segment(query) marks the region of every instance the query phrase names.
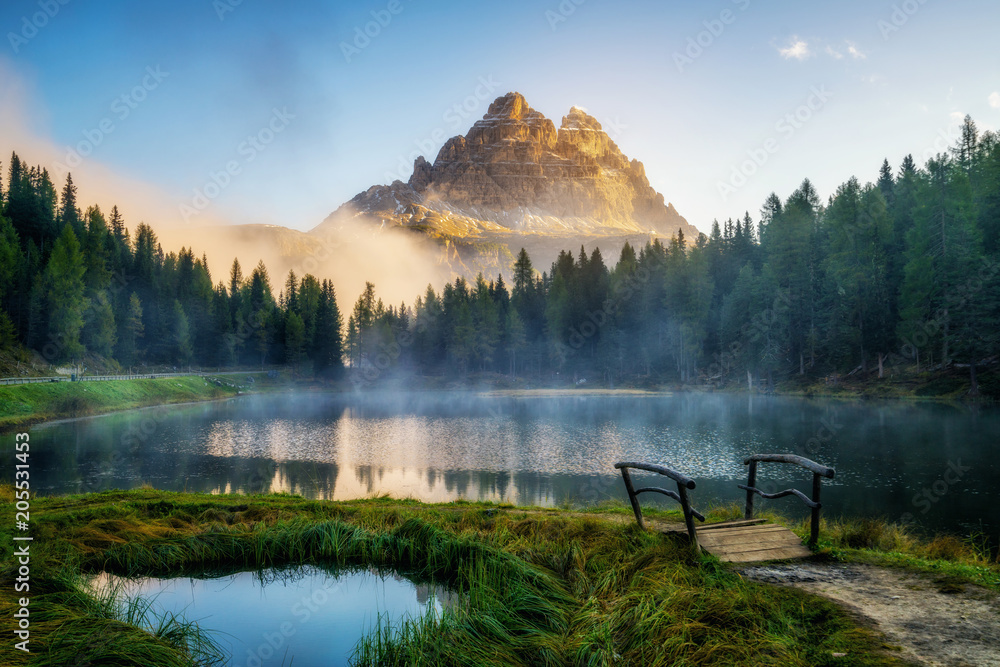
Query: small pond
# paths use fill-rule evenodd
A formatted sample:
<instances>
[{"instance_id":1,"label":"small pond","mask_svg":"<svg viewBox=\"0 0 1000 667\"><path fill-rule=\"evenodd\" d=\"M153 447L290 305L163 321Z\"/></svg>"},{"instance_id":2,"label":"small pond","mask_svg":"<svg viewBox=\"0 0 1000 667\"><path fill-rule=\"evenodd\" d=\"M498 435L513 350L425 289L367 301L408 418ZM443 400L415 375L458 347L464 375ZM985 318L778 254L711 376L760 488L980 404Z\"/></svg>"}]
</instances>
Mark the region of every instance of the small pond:
<instances>
[{"instance_id":1,"label":"small pond","mask_svg":"<svg viewBox=\"0 0 1000 667\"><path fill-rule=\"evenodd\" d=\"M235 667L298 667L347 665L358 641L380 623L397 627L404 618L417 618L430 613L439 614L450 598L448 591L432 585L415 583L399 575L364 570L332 573L312 565L288 570L267 570L260 572L242 572L215 578L193 578L189 577L126 579L101 573L90 582L97 590L118 587L121 595L129 597L141 596L152 601L152 617L161 617L168 612L198 624L232 660L226 664Z\"/></svg>"}]
</instances>

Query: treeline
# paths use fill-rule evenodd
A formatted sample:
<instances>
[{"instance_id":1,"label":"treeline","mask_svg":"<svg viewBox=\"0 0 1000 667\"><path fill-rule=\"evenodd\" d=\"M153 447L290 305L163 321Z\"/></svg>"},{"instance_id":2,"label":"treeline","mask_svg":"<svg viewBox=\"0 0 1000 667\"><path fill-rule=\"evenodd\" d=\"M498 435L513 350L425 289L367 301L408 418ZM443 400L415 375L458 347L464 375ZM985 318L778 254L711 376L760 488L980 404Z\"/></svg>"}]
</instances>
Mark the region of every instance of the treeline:
<instances>
[{"instance_id":1,"label":"treeline","mask_svg":"<svg viewBox=\"0 0 1000 667\"><path fill-rule=\"evenodd\" d=\"M524 250L517 259L510 291L501 277L494 281L457 279L439 294L429 287L413 308L380 308L370 287L349 318L347 339L350 362L365 378L376 378L387 368L401 365L422 372L463 374L479 371L614 383L647 379L697 382L735 380L771 385L776 375L824 376L868 370L882 377L888 364L925 368L967 364L973 392L977 392L976 367L995 362L1000 342L1000 140L995 132L979 133L971 118L965 117L958 144L919 167L910 155L895 170L884 160L874 184L850 178L824 205L808 178L785 200L770 194L756 222L749 214L713 225L711 234L688 242L682 236L636 249L626 245L612 268L599 252L562 253L550 269L538 276Z\"/></svg>"},{"instance_id":2,"label":"treeline","mask_svg":"<svg viewBox=\"0 0 1000 667\"><path fill-rule=\"evenodd\" d=\"M749 215L713 225L711 235L624 247L613 266L598 251L564 252L541 274L522 249L509 280L457 279L438 292L431 286L411 305L385 306L370 282L343 323L331 283L290 273L276 299L263 263L245 277L236 261L226 282L213 283L205 261L186 249L165 255L148 225L139 224L132 238L116 208L107 219L95 206L80 213L71 177L58 196L46 172L12 157L0 221L0 344L24 343L54 362L74 360L89 352L129 365L141 362L206 366L292 364L330 378L347 368L358 384L401 373L457 377L494 373L552 381L587 380L609 384L650 381L774 383L775 377L820 376L859 371L879 372L900 364L925 368L967 364L974 392L977 368L995 362L1000 342L1000 139L995 132L980 133L967 116L957 145L920 166L908 155L895 170L885 160L873 184L850 178L824 204L808 179L785 200L770 194L756 221Z\"/></svg>"},{"instance_id":3,"label":"treeline","mask_svg":"<svg viewBox=\"0 0 1000 667\"><path fill-rule=\"evenodd\" d=\"M59 197L46 169L26 166L15 153L10 160L7 183L0 183L0 348L23 344L39 352L49 363L81 363L89 354L129 367L142 363L208 367L310 362L317 376L336 376L342 371L341 319L333 285L307 274L300 280L290 273L277 300L274 296L267 271L261 262L245 277L237 259L226 282L213 283L205 257L197 258L190 249L165 254L152 228L140 223L132 236L116 206L107 217L96 205L81 211L76 202L77 190L69 174Z\"/></svg>"}]
</instances>

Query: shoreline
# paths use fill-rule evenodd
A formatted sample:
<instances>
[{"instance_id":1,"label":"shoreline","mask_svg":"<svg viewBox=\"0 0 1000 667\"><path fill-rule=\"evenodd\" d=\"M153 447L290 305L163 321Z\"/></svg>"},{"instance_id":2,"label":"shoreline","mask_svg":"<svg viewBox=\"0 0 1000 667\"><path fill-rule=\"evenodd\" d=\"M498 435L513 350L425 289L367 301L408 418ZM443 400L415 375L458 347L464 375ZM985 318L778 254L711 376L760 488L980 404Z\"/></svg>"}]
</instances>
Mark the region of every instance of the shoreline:
<instances>
[{"instance_id":1,"label":"shoreline","mask_svg":"<svg viewBox=\"0 0 1000 667\"><path fill-rule=\"evenodd\" d=\"M262 374L248 373L244 376L227 376L225 381L211 375L83 382L36 383L0 386L0 435L39 424L85 417L93 417L136 409L216 401L272 389L276 386L260 382L247 383L246 377Z\"/></svg>"},{"instance_id":2,"label":"shoreline","mask_svg":"<svg viewBox=\"0 0 1000 667\"><path fill-rule=\"evenodd\" d=\"M246 382L247 377L267 376L259 371L239 376L222 376L238 382L211 382L218 379L211 375L148 379L116 380L103 382L45 383L0 386L0 435L39 424L87 417L93 417L131 410L225 400L239 396L281 390L305 393L345 393L342 388L320 388L307 381ZM798 389L772 392L750 392L736 387L722 388L679 387L641 388L563 387L489 388L474 384L464 387L435 388L416 384L410 389L375 385L361 393L377 394L383 392L417 393L429 391L445 393L470 393L486 398L511 398L515 399L593 397L670 397L686 395L716 395L770 398L818 399L862 403L880 402L931 403L950 405L994 405L998 402L991 397L943 396L924 396L909 394L874 394L857 391L822 392ZM114 390L122 387L148 390L137 396L136 392L124 392L125 396L116 396ZM19 405L29 405L29 411L10 410Z\"/></svg>"},{"instance_id":3,"label":"shoreline","mask_svg":"<svg viewBox=\"0 0 1000 667\"><path fill-rule=\"evenodd\" d=\"M364 638L358 647L369 656L361 664L382 664L388 656L432 659L440 645L462 646L460 664L475 664L479 651L503 650L505 664L530 664L539 650L548 650L557 664L570 664L577 655L595 650L590 638L597 636L628 664L648 664L656 651L668 650L674 662L698 662L702 648L684 639L695 625L717 659L727 664L748 664L763 651L779 651L779 664L815 664L816 651L848 653L868 665L900 665L877 632L826 597L750 580L739 567L694 554L684 537L639 530L625 504L595 506L585 512L468 501L429 504L387 497L347 501L314 501L288 494L256 495L183 493L140 489L32 498L32 650L53 658L82 656L100 665L106 642L91 641L97 627L112 637L122 660L154 650L179 659L193 644L154 636L126 618L109 620L79 586L82 577L102 571L137 576L190 576L198 572L253 571L308 563L331 568L357 566L391 570L473 595L458 615L411 628L411 634ZM957 546L950 553L906 535L902 526L844 521L825 524L817 551L800 564L809 567L859 563L929 579L946 576L953 589L966 585L997 594L1000 568ZM0 628L10 631L17 600L10 587L0 591ZM680 512L648 509L647 518L676 524ZM717 507L708 512L710 523L733 519L733 508ZM805 523L770 517L804 538L809 533ZM0 499L14 499L14 487L1 485ZM2 526L0 533L9 540L14 527ZM199 629L189 627L188 639L199 639ZM661 603L664 597L674 601L667 613Z\"/></svg>"}]
</instances>

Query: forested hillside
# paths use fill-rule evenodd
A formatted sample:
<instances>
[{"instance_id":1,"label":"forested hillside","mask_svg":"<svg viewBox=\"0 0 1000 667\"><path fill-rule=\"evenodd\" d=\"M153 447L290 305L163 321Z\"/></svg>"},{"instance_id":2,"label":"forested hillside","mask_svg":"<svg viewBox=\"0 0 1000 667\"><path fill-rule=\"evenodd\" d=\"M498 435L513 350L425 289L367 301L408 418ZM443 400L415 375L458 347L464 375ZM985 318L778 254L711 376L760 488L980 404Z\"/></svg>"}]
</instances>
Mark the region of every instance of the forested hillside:
<instances>
[{"instance_id":1,"label":"forested hillside","mask_svg":"<svg viewBox=\"0 0 1000 667\"><path fill-rule=\"evenodd\" d=\"M767 198L756 221L748 214L713 226L711 234L687 243L681 238L636 249L626 246L610 269L598 250L590 254L565 252L546 273L537 276L526 253L519 256L510 293L502 281L467 284L461 278L438 294L429 288L412 309L381 309L370 294L360 301L348 323L347 350L354 364L371 361L370 376L399 357L418 370L465 373L478 370L552 377L553 373L614 383L639 378L688 382L742 379L755 384L793 375L825 376L871 370L881 377L889 364L928 369L952 364L969 367L972 392L976 392L976 367L996 362L1000 316L1000 147L996 133L980 133L967 117L958 144L920 168L910 155L895 169L885 160L873 184L850 178L824 204L807 178L785 201L774 194Z\"/></svg>"},{"instance_id":2,"label":"forested hillside","mask_svg":"<svg viewBox=\"0 0 1000 667\"><path fill-rule=\"evenodd\" d=\"M244 276L237 261L226 280L213 283L204 261L189 250L165 255L148 225L138 224L131 235L116 208L106 217L96 206L80 211L71 177L58 193L45 170L23 164L15 154L2 187L3 216L0 220L0 343L29 346L54 364L93 354L130 366L139 363L214 366L289 364L330 378L346 366L359 384L401 371L460 378L476 373L499 373L547 381L583 378L601 383L738 381L762 384L790 376L824 377L861 371L881 376L893 367L967 367L974 394L977 369L996 363L1000 321L1000 138L993 132L980 133L967 116L957 145L920 166L909 155L895 168L886 160L869 184L851 177L824 203L808 179L784 200L772 193L755 220L749 213L713 226L711 235L625 248L612 263L599 253L566 251L541 274L523 250L514 268L514 282L458 279L438 291L431 285L412 305L386 306L370 283L343 324L332 283L290 273L275 294L263 263Z\"/></svg>"},{"instance_id":3,"label":"forested hillside","mask_svg":"<svg viewBox=\"0 0 1000 667\"><path fill-rule=\"evenodd\" d=\"M333 285L307 274L301 280L290 274L280 299L275 299L265 265L259 264L246 276L235 260L227 280L213 283L204 257L198 258L188 249L165 255L152 228L140 222L131 234L116 206L107 217L98 207L78 208L71 174L58 196L47 172L43 168L26 166L15 153L10 160L7 183L0 186L4 203L0 227L0 346L25 345L53 364L81 361L87 354L111 360L127 368L142 364L209 367L310 362L317 375L335 374L342 368L340 331L342 324Z\"/></svg>"}]
</instances>

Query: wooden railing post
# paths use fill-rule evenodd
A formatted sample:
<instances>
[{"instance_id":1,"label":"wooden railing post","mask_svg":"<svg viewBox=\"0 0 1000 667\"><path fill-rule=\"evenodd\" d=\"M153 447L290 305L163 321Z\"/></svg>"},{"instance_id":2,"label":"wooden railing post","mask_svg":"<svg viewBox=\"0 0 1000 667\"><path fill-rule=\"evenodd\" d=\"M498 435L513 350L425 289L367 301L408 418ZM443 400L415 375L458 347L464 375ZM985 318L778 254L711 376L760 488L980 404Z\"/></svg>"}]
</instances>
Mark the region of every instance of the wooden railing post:
<instances>
[{"instance_id":1,"label":"wooden railing post","mask_svg":"<svg viewBox=\"0 0 1000 667\"><path fill-rule=\"evenodd\" d=\"M754 492L748 489L746 493L745 514L745 519L749 520L753 519L754 509ZM751 488L756 488L757 460L751 460L749 464L748 481L747 486Z\"/></svg>"},{"instance_id":2,"label":"wooden railing post","mask_svg":"<svg viewBox=\"0 0 1000 667\"><path fill-rule=\"evenodd\" d=\"M688 496L686 486L678 482L677 486L686 526L691 542L694 548L695 553L700 553L700 546L698 542L694 521Z\"/></svg>"},{"instance_id":3,"label":"wooden railing post","mask_svg":"<svg viewBox=\"0 0 1000 667\"><path fill-rule=\"evenodd\" d=\"M815 547L818 540L819 533L820 509L821 475L814 472L813 477L813 488L812 501L817 504L811 510L811 521L810 546Z\"/></svg>"},{"instance_id":4,"label":"wooden railing post","mask_svg":"<svg viewBox=\"0 0 1000 667\"><path fill-rule=\"evenodd\" d=\"M622 473L623 479L638 526L645 531L645 525L638 497L640 493L652 492L659 493L673 499L681 504L687 531L696 552L701 552L695 529L694 519L704 522L706 517L691 506L688 491L696 487L694 480L679 472L664 466L639 462L632 462L624 461L615 463L615 468L620 469ZM663 475L673 480L677 485L677 491L670 490L660 487L649 486L636 489L633 484L629 470L630 468Z\"/></svg>"},{"instance_id":5,"label":"wooden railing post","mask_svg":"<svg viewBox=\"0 0 1000 667\"><path fill-rule=\"evenodd\" d=\"M633 510L639 527L641 529L645 529L644 523L641 510L632 482L628 469L622 466L621 470L624 482L629 498Z\"/></svg>"},{"instance_id":6,"label":"wooden railing post","mask_svg":"<svg viewBox=\"0 0 1000 667\"><path fill-rule=\"evenodd\" d=\"M744 459L744 464L749 465L748 482L746 486L738 485L738 487L747 491L745 518L752 519L753 509L753 494L757 494L766 499L776 499L790 495L794 495L811 508L810 546L815 547L819 537L820 512L822 505L820 501L821 491L821 481L823 477L831 479L835 478L835 470L800 456L785 454L756 454ZM794 463L813 472L813 486L812 499L805 495L802 491L793 488L775 493L766 493L756 488L756 467L758 462Z\"/></svg>"}]
</instances>

